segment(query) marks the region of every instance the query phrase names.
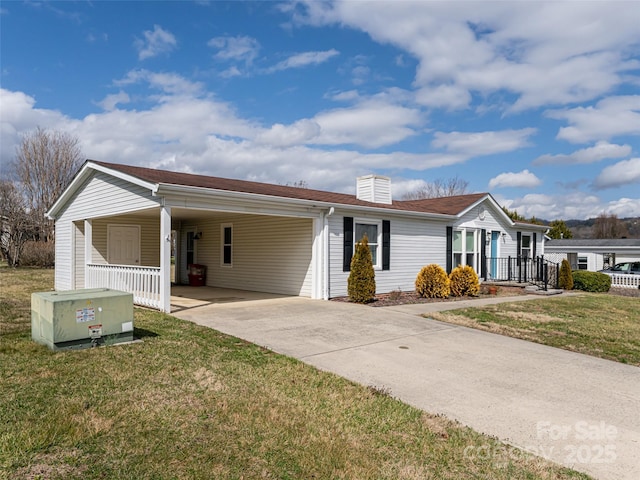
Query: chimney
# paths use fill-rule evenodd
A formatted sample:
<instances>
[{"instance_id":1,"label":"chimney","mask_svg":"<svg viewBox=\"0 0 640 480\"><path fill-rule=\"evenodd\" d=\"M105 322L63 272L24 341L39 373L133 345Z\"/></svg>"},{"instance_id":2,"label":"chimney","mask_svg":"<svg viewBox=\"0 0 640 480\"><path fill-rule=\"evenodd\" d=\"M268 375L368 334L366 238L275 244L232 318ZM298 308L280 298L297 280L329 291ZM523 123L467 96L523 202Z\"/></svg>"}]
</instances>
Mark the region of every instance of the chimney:
<instances>
[{"instance_id":1,"label":"chimney","mask_svg":"<svg viewBox=\"0 0 640 480\"><path fill-rule=\"evenodd\" d=\"M357 184L356 195L357 199L369 202L388 204L392 204L391 185L391 181L389 177L375 175L371 174L371 175L362 176L357 178Z\"/></svg>"}]
</instances>

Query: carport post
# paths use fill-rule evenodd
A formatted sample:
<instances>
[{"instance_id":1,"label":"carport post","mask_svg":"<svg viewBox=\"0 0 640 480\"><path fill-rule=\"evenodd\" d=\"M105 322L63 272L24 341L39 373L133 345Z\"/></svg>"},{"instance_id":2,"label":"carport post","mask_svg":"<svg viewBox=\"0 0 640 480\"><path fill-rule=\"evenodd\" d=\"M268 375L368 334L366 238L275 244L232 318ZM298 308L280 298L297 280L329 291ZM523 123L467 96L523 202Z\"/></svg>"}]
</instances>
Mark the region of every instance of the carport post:
<instances>
[{"instance_id":1,"label":"carport post","mask_svg":"<svg viewBox=\"0 0 640 480\"><path fill-rule=\"evenodd\" d=\"M170 273L171 269L171 207L162 206L160 212L160 310L166 313L170 313L171 309L171 277Z\"/></svg>"}]
</instances>

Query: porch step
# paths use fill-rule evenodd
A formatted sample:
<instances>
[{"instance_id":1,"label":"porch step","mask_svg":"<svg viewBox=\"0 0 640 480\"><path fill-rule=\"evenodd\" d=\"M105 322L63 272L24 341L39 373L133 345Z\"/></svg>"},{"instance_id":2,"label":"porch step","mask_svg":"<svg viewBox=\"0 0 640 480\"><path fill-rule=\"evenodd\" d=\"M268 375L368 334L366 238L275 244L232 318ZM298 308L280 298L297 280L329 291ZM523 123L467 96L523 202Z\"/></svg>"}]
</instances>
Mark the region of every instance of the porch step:
<instances>
[{"instance_id":1,"label":"porch step","mask_svg":"<svg viewBox=\"0 0 640 480\"><path fill-rule=\"evenodd\" d=\"M527 285L524 290L528 293L546 296L561 294L563 293L563 289L556 289L550 288L546 291L536 285Z\"/></svg>"}]
</instances>

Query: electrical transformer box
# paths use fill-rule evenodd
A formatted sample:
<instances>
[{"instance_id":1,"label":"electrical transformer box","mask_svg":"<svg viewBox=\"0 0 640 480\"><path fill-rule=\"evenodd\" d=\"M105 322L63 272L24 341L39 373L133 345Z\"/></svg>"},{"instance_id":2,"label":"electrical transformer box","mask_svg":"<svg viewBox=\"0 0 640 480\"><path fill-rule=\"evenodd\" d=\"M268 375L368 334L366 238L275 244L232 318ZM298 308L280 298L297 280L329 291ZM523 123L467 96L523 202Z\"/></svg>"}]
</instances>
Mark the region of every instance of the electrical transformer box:
<instances>
[{"instance_id":1,"label":"electrical transformer box","mask_svg":"<svg viewBox=\"0 0 640 480\"><path fill-rule=\"evenodd\" d=\"M125 292L102 288L51 292L36 292L31 295L31 323L32 339L36 342L46 345L53 350L86 348L107 343L118 343L133 340L133 294Z\"/></svg>"}]
</instances>

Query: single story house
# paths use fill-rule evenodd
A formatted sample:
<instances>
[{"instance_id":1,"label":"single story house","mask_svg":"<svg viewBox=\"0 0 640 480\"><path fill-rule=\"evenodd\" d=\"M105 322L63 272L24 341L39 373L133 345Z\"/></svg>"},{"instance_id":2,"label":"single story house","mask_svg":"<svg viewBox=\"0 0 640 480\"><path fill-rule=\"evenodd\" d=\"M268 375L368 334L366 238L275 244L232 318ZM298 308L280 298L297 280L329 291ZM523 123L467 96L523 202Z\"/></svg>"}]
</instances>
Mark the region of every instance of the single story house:
<instances>
[{"instance_id":1,"label":"single story house","mask_svg":"<svg viewBox=\"0 0 640 480\"><path fill-rule=\"evenodd\" d=\"M545 248L546 255L556 262L566 258L574 270L583 270L596 271L612 267L617 263L640 261L640 239L548 239Z\"/></svg>"},{"instance_id":2,"label":"single story house","mask_svg":"<svg viewBox=\"0 0 640 480\"><path fill-rule=\"evenodd\" d=\"M207 266L206 285L211 286L327 299L346 295L350 264L355 244L367 233L376 275L377 294L396 290L413 291L416 275L423 266L434 262L449 271L458 264L470 265L485 279L497 279L506 276L505 258L515 262L507 266L511 277L516 270L532 271L527 262L544 254L546 227L512 221L488 192L432 199L400 201L392 200L390 178L373 175L357 178L356 195L175 172L88 160L47 214L56 224L55 289L60 290L103 287L131 291L137 303L170 312L171 285L188 283L189 264Z\"/></svg>"}]
</instances>

